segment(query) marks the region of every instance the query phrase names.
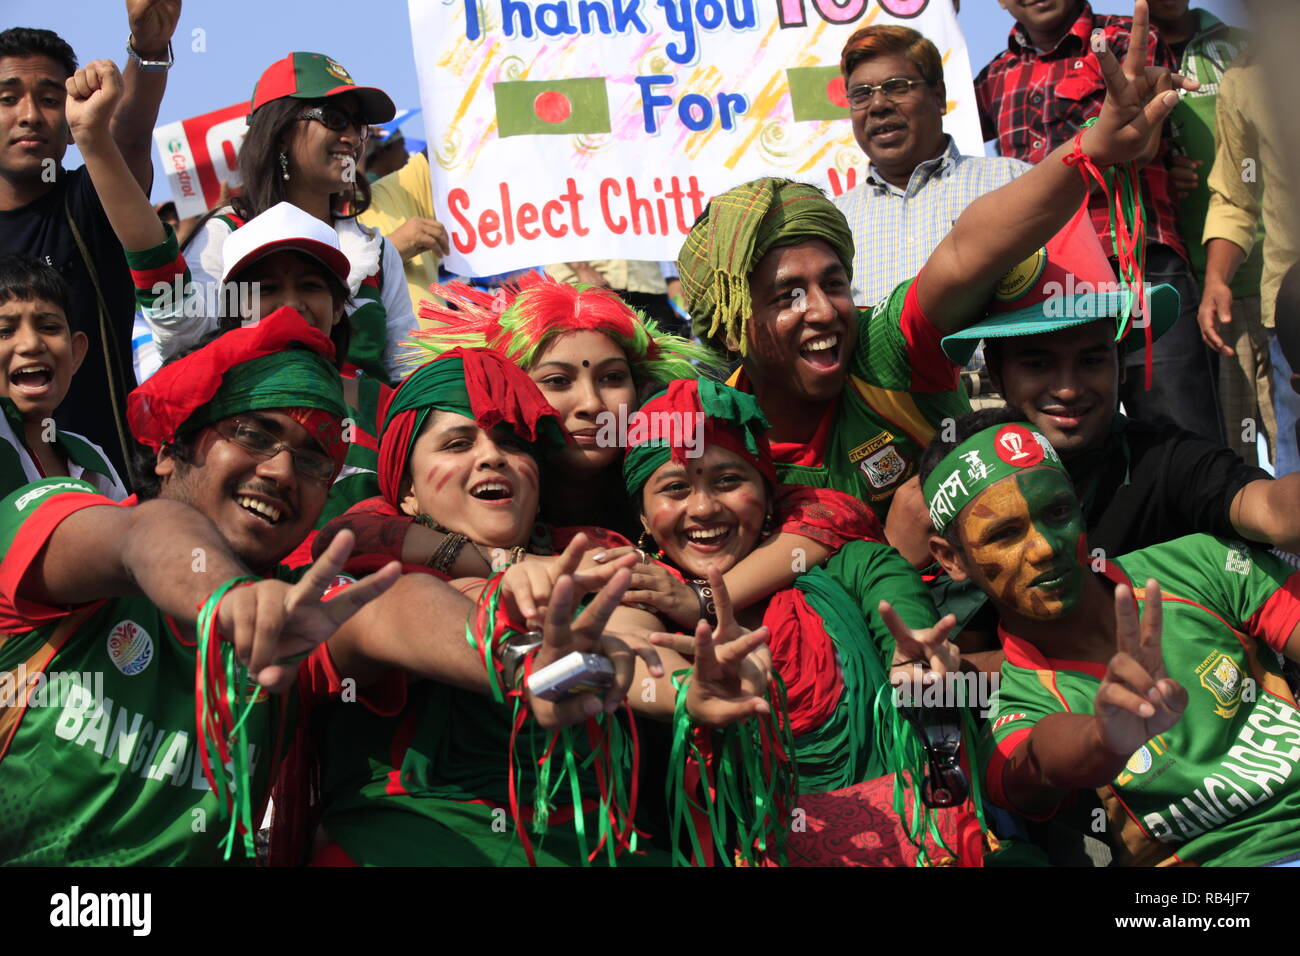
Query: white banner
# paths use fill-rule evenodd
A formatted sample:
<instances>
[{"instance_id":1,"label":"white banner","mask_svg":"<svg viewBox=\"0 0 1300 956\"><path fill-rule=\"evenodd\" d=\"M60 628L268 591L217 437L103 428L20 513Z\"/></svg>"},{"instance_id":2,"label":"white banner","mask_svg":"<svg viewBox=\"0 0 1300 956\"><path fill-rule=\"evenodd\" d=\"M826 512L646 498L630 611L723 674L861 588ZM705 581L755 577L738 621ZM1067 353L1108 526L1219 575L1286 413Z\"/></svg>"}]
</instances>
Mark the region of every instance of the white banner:
<instances>
[{"instance_id":1,"label":"white banner","mask_svg":"<svg viewBox=\"0 0 1300 956\"><path fill-rule=\"evenodd\" d=\"M841 49L854 30L869 24L899 23L918 30L934 42L943 56L948 104L945 126L963 152L983 154L967 52L949 0L408 0L438 214L452 235L448 269L479 276L534 265L594 258L675 260L682 239L711 196L754 178L771 175L817 183L837 195L857 182L867 162L853 137L838 66Z\"/></svg>"},{"instance_id":2,"label":"white banner","mask_svg":"<svg viewBox=\"0 0 1300 956\"><path fill-rule=\"evenodd\" d=\"M237 156L247 130L246 119L250 103L242 103L156 128L154 132L155 143L160 153L180 218L200 215L217 204L223 183L233 188L240 185Z\"/></svg>"}]
</instances>

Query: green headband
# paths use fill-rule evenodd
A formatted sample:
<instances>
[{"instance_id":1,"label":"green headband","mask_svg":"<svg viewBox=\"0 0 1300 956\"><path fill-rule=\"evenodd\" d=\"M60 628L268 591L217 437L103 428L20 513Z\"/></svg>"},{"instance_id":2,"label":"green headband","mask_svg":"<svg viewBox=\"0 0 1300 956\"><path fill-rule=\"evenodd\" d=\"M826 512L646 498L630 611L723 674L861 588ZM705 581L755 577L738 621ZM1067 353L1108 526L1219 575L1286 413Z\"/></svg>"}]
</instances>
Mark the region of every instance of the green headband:
<instances>
[{"instance_id":1,"label":"green headband","mask_svg":"<svg viewBox=\"0 0 1300 956\"><path fill-rule=\"evenodd\" d=\"M931 472L924 484L924 494L935 529L940 534L973 498L994 483L1031 467L1045 465L1068 475L1055 450L1045 436L1030 425L1017 423L992 426L974 434L948 454Z\"/></svg>"},{"instance_id":2,"label":"green headband","mask_svg":"<svg viewBox=\"0 0 1300 956\"><path fill-rule=\"evenodd\" d=\"M322 356L302 348L291 349L262 356L234 366L224 372L219 389L210 401L195 411L185 422L186 429L209 424L241 413L264 409L301 407L319 409L343 419L348 415L338 371Z\"/></svg>"},{"instance_id":3,"label":"green headband","mask_svg":"<svg viewBox=\"0 0 1300 956\"><path fill-rule=\"evenodd\" d=\"M851 277L855 244L844 214L817 187L782 179L766 178L746 183L715 197L688 234L679 255L678 268L698 339L708 342L716 337L733 340L743 354L747 351L746 323L753 310L748 279L760 258L771 249L819 239L829 244Z\"/></svg>"}]
</instances>

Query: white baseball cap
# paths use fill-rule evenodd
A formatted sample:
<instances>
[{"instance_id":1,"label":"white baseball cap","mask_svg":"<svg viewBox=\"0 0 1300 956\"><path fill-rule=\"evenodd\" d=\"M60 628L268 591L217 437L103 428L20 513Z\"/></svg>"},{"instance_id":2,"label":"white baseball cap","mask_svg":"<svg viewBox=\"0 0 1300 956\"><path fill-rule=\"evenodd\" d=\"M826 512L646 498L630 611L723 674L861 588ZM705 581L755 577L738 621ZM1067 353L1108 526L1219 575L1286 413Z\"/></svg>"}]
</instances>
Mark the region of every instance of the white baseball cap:
<instances>
[{"instance_id":1,"label":"white baseball cap","mask_svg":"<svg viewBox=\"0 0 1300 956\"><path fill-rule=\"evenodd\" d=\"M288 202L282 202L250 220L227 238L222 248L223 264L222 282L226 281L253 262L274 252L287 249L304 253L320 261L346 286L351 268L349 258L341 250L336 232L332 227Z\"/></svg>"}]
</instances>

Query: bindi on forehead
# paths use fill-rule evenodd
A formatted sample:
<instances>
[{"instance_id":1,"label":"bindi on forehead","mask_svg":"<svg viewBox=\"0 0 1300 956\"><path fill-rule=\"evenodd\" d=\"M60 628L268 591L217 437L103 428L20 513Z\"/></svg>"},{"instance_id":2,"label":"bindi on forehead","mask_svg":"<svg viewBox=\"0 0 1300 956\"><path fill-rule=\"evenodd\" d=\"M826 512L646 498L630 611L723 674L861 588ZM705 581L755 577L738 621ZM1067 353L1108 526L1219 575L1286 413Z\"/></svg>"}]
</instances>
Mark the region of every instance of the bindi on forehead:
<instances>
[{"instance_id":1,"label":"bindi on forehead","mask_svg":"<svg viewBox=\"0 0 1300 956\"><path fill-rule=\"evenodd\" d=\"M583 368L589 368L591 364L589 360L584 359L581 364Z\"/></svg>"}]
</instances>

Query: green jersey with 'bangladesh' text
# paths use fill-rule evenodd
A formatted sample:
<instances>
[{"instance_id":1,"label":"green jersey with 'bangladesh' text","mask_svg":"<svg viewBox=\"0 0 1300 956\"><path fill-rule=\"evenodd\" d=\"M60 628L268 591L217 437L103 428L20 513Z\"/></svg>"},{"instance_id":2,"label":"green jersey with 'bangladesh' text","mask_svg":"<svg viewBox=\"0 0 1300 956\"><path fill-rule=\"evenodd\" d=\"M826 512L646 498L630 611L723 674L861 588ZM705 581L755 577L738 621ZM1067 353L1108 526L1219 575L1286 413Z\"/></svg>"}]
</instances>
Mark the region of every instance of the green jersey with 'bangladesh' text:
<instances>
[{"instance_id":1,"label":"green jersey with 'bangladesh' text","mask_svg":"<svg viewBox=\"0 0 1300 956\"><path fill-rule=\"evenodd\" d=\"M99 506L131 507L135 501L112 502L83 481L64 478L32 482L0 501L0 748L0 863L31 865L215 864L221 858L220 844L230 820L208 783L197 750L195 693L196 647L193 639L145 596L111 598L69 608L41 605L21 597L19 585L58 525L77 510ZM274 767L287 746L299 697L324 674L326 685L339 685L323 646L300 665L298 686L282 697L261 691L247 724L255 809L264 802Z\"/></svg>"},{"instance_id":2,"label":"green jersey with 'bangladesh' text","mask_svg":"<svg viewBox=\"0 0 1300 956\"><path fill-rule=\"evenodd\" d=\"M1209 535L1192 535L1140 550L1108 562L1104 575L1116 584L1157 580L1161 586L1163 623L1162 651L1166 672L1189 693L1188 706L1178 724L1139 747L1116 778L1100 792L1110 819L1118 860L1132 864L1260 865L1300 852L1300 712L1278 668L1277 657L1300 620L1300 572L1266 552ZM1090 714L1106 665L1051 658L1045 650L1004 630L1001 634L1006 655L997 700L990 715L991 753L986 772L991 798L1007 807L1002 778L1008 758L1041 718L1056 712ZM1133 585L1140 613L1146 613L1146 589Z\"/></svg>"}]
</instances>

